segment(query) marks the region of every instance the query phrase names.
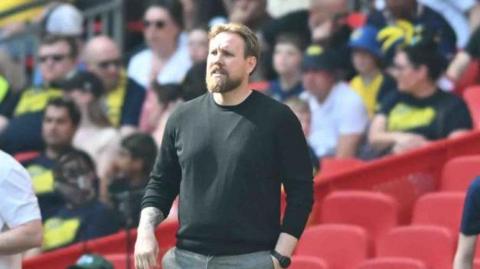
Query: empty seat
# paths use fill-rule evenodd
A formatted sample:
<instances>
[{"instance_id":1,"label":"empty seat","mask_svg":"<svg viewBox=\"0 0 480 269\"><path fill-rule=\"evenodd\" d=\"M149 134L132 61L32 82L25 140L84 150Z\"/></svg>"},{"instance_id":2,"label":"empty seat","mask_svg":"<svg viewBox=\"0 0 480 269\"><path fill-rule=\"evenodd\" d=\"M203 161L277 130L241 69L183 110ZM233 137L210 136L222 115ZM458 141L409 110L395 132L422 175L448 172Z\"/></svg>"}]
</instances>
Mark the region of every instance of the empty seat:
<instances>
[{"instance_id":1,"label":"empty seat","mask_svg":"<svg viewBox=\"0 0 480 269\"><path fill-rule=\"evenodd\" d=\"M376 240L387 233L390 229L398 225L399 206L396 200L391 196L380 192L368 191L335 191L326 197L322 205L321 216L322 223L340 223L357 225L366 229L371 239Z\"/></svg>"},{"instance_id":2,"label":"empty seat","mask_svg":"<svg viewBox=\"0 0 480 269\"><path fill-rule=\"evenodd\" d=\"M305 256L293 256L292 259L292 263L289 269L328 269L328 266L326 262L322 259L317 257Z\"/></svg>"},{"instance_id":3,"label":"empty seat","mask_svg":"<svg viewBox=\"0 0 480 269\"><path fill-rule=\"evenodd\" d=\"M361 263L356 269L427 269L425 263L419 260L410 258L394 257L385 257L381 258L378 258L367 260Z\"/></svg>"},{"instance_id":4,"label":"empty seat","mask_svg":"<svg viewBox=\"0 0 480 269\"><path fill-rule=\"evenodd\" d=\"M465 194L461 192L438 192L436 193L431 193L421 196L417 201L414 207L412 224L427 225L438 225L449 229L454 238L459 232L460 224L462 216L464 200L465 200Z\"/></svg>"},{"instance_id":5,"label":"empty seat","mask_svg":"<svg viewBox=\"0 0 480 269\"><path fill-rule=\"evenodd\" d=\"M466 88L463 94L464 99L467 105L471 115L473 123L475 129L479 129L480 127L480 86L476 85L477 86L473 86Z\"/></svg>"},{"instance_id":6,"label":"empty seat","mask_svg":"<svg viewBox=\"0 0 480 269\"><path fill-rule=\"evenodd\" d=\"M471 182L480 174L480 155L471 155L467 156L457 157L448 161L444 166L442 170L441 180L440 185L440 190L445 191L466 191Z\"/></svg>"},{"instance_id":7,"label":"empty seat","mask_svg":"<svg viewBox=\"0 0 480 269\"><path fill-rule=\"evenodd\" d=\"M328 265L330 269L352 269L359 263L367 258L368 242L367 232L363 228L354 225L338 224L323 224L315 226L306 229L298 244L296 254L304 256L312 256L322 258Z\"/></svg>"},{"instance_id":8,"label":"empty seat","mask_svg":"<svg viewBox=\"0 0 480 269\"><path fill-rule=\"evenodd\" d=\"M377 257L407 257L423 261L429 269L451 269L451 265L453 260L454 248L454 240L449 230L443 227L437 226L409 225L411 226L400 227L394 228L382 238L378 242Z\"/></svg>"}]
</instances>

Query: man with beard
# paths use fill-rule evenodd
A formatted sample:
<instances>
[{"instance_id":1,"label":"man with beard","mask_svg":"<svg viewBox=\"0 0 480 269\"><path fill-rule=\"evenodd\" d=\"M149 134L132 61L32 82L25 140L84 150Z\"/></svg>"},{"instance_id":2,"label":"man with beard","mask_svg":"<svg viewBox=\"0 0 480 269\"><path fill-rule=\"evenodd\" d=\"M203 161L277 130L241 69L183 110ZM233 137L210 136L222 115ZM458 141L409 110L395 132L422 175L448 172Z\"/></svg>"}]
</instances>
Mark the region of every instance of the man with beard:
<instances>
[{"instance_id":1,"label":"man with beard","mask_svg":"<svg viewBox=\"0 0 480 269\"><path fill-rule=\"evenodd\" d=\"M136 268L146 269L155 267L158 247L154 232L156 227L168 214L174 199L179 193L179 206L180 228L177 235L177 246L166 253L162 262L162 268L213 268L217 269L232 268L256 269L269 268L287 268L290 263L289 259L304 228L313 203L312 169L305 140L299 122L288 107L248 88L249 77L257 65L260 48L254 33L245 26L237 24L216 25L209 34L209 52L207 60L207 87L209 92L195 99L180 105L168 121L157 160L150 177L142 203L142 209L135 249ZM287 205L283 222L280 223L280 203L281 183L287 192Z\"/></svg>"}]
</instances>

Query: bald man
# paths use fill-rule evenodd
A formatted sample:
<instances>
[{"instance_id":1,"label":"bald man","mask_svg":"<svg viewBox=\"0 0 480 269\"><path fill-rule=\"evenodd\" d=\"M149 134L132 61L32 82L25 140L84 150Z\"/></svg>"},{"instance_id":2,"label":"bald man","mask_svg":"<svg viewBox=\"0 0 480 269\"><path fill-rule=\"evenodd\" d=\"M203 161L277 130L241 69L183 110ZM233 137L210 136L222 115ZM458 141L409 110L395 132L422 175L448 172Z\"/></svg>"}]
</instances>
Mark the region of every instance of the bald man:
<instances>
[{"instance_id":1,"label":"bald man","mask_svg":"<svg viewBox=\"0 0 480 269\"><path fill-rule=\"evenodd\" d=\"M103 81L106 91L106 104L108 111L108 115L111 122L114 126L119 127L122 134L127 134L132 132L138 126L140 114L146 91L144 88L133 80L128 78L122 64L122 56L116 43L110 38L106 36L97 36L89 41L84 48L84 58L88 70L96 74Z\"/></svg>"}]
</instances>

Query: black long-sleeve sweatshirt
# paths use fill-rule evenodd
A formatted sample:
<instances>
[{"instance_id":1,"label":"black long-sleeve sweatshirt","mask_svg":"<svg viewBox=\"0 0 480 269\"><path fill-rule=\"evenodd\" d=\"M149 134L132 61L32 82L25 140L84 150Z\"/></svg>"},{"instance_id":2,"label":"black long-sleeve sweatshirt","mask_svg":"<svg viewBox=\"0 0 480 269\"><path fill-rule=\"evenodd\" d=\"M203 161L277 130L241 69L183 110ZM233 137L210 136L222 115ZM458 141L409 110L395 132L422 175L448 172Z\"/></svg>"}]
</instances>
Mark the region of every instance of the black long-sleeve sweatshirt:
<instances>
[{"instance_id":1,"label":"black long-sleeve sweatshirt","mask_svg":"<svg viewBox=\"0 0 480 269\"><path fill-rule=\"evenodd\" d=\"M160 209L165 216L169 213L174 198L179 194L179 216L180 226L177 236L177 247L206 255L233 255L273 249L281 231L299 238L304 228L313 203L313 192L312 169L304 136L297 118L286 106L254 90L241 104L234 106L221 106L215 103L212 95L208 93L182 105L172 114L167 124L159 154L150 178L142 204L143 208L152 206ZM280 199L281 183L283 183L287 196L287 206L282 226L280 222Z\"/></svg>"}]
</instances>

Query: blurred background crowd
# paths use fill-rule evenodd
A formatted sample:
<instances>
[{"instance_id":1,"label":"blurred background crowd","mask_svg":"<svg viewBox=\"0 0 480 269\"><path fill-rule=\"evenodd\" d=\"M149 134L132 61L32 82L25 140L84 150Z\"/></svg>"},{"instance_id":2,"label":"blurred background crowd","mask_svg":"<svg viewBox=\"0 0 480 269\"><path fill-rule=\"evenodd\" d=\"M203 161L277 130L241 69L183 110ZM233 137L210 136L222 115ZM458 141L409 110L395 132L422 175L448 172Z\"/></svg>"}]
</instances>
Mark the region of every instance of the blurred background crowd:
<instances>
[{"instance_id":1,"label":"blurred background crowd","mask_svg":"<svg viewBox=\"0 0 480 269\"><path fill-rule=\"evenodd\" d=\"M334 158L354 158L370 160L419 148L433 141L461 136L476 126L471 110L463 98L463 90L479 81L480 35L480 2L473 0L160 0L153 1L115 0L108 1L96 0L57 1L19 0L0 1L0 149L17 157L31 174L35 191L39 199L45 229L43 247L28 254L33 255L77 242L110 234L122 227L134 227L138 222L141 197L160 144L167 119L177 106L206 92L205 74L208 51L208 29L215 24L233 22L245 24L257 33L262 45L260 64L251 78L251 87L289 106L298 117L309 145L316 174L322 171L322 160Z\"/></svg>"}]
</instances>

